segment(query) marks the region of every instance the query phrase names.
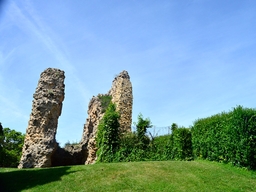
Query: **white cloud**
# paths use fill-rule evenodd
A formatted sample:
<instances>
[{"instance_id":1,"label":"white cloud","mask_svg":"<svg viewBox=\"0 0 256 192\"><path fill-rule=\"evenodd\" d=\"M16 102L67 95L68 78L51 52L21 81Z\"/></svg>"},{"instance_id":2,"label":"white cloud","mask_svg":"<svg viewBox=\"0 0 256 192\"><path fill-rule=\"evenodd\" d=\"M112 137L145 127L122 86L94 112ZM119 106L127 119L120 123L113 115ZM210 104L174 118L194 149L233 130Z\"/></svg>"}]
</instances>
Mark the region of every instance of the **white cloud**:
<instances>
[{"instance_id":1,"label":"white cloud","mask_svg":"<svg viewBox=\"0 0 256 192\"><path fill-rule=\"evenodd\" d=\"M68 57L67 51L64 50L64 45L59 38L58 40L56 36L53 31L45 24L40 17L33 8L31 1L25 1L25 6L24 11L19 8L13 0L10 6L9 14L15 24L27 33L32 33L32 35L36 36L39 41L44 45L55 58L59 62L59 66L63 67L65 71L68 71L71 76L73 81L72 86L76 87L77 89L86 100L89 95L89 91L85 89L82 81L78 78L76 74L76 70L69 60ZM62 49L61 47L57 45L61 45Z\"/></svg>"}]
</instances>

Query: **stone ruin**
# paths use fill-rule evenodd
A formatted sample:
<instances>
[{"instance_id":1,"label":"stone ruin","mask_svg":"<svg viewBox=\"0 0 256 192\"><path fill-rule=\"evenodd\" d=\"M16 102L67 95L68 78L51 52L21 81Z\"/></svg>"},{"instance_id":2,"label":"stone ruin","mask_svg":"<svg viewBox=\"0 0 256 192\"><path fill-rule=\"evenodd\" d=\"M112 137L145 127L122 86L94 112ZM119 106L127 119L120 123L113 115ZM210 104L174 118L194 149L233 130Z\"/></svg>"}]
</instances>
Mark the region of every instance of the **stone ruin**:
<instances>
[{"instance_id":1,"label":"stone ruin","mask_svg":"<svg viewBox=\"0 0 256 192\"><path fill-rule=\"evenodd\" d=\"M22 152L22 156L18 168L44 167L48 167L52 166L51 159L52 154L56 151L57 147L55 136L57 131L58 119L61 114L62 107L62 103L64 99L64 77L65 79L64 72L58 69L47 68L41 75L34 96L33 94L34 101L33 99L32 109L24 143Z\"/></svg>"},{"instance_id":2,"label":"stone ruin","mask_svg":"<svg viewBox=\"0 0 256 192\"><path fill-rule=\"evenodd\" d=\"M90 100L87 113L88 113L88 117L84 126L82 138L79 144L75 145L69 145L64 148L61 148L56 141L55 137L58 123L58 117L61 115L62 103L64 99L64 72L58 69L48 68L41 75L35 93L28 127L26 131L26 135L23 148L22 155L18 168L46 167L71 165L86 164L93 164L96 160L96 151L97 151L95 138L98 125L104 114L102 109L101 102L99 98L102 94L95 96ZM132 86L129 75L127 71L123 71L113 79L111 90L106 95L112 96L112 102L116 104L117 109L120 113L120 128L121 132L131 132L132 114L132 107L133 101Z\"/></svg>"},{"instance_id":3,"label":"stone ruin","mask_svg":"<svg viewBox=\"0 0 256 192\"><path fill-rule=\"evenodd\" d=\"M116 104L116 108L120 115L120 121L119 119L120 127L120 132L131 132L132 114L133 95L132 94L132 85L130 81L130 78L127 71L123 71L118 75L116 76L112 83L112 86L110 90L106 95L110 95L112 98L112 102ZM95 138L98 126L100 121L104 114L102 111L101 103L98 97L93 97L90 102L88 112L88 117L85 124L82 138L81 143L87 150L86 150L88 154L86 159L85 164L91 164L95 162L96 158L96 143Z\"/></svg>"}]
</instances>

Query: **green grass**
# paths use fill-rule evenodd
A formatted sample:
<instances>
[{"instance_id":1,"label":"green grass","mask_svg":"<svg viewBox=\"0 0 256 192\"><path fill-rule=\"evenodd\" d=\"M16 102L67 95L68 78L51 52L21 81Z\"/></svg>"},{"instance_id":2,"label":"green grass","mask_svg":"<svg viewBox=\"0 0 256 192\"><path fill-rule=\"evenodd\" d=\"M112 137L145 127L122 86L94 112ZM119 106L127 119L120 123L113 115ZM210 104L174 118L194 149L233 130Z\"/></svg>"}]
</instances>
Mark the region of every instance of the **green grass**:
<instances>
[{"instance_id":1,"label":"green grass","mask_svg":"<svg viewBox=\"0 0 256 192\"><path fill-rule=\"evenodd\" d=\"M220 192L227 191L256 191L256 172L219 163L204 161L163 161L159 162L141 162L115 163L74 166L60 167L40 169L28 169L0 168L0 191L34 191L53 192L96 191L172 191L220 191Z\"/></svg>"}]
</instances>

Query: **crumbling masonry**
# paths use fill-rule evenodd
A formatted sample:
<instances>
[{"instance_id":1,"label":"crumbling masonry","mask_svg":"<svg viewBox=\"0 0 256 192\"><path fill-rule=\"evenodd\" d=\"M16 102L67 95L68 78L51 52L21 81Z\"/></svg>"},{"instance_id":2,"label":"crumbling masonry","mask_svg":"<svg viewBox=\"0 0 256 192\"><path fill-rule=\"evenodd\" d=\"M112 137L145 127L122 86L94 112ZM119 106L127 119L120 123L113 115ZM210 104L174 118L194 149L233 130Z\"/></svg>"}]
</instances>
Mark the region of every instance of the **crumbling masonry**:
<instances>
[{"instance_id":1,"label":"crumbling masonry","mask_svg":"<svg viewBox=\"0 0 256 192\"><path fill-rule=\"evenodd\" d=\"M110 90L107 95L110 95L112 98L112 102L116 104L117 110L120 114L120 128L121 132L131 132L132 114L132 107L133 101L132 86L129 75L127 71L123 71L118 75L116 76L112 83L112 86ZM103 116L101 105L100 101L98 97L93 97L89 103L88 116L86 123L84 127L83 135L81 143L83 147L87 149L87 157L85 163L90 164L94 163L96 159L96 151L97 151L95 138L98 126L100 121Z\"/></svg>"},{"instance_id":2,"label":"crumbling masonry","mask_svg":"<svg viewBox=\"0 0 256 192\"><path fill-rule=\"evenodd\" d=\"M55 137L58 123L58 119L61 114L62 104L63 99L64 101L64 72L58 69L48 68L41 75L34 95L33 96L34 98L32 106L32 109L24 143L21 160L20 161L19 168L46 167L50 167L52 163L51 162L52 153L53 154L57 148Z\"/></svg>"},{"instance_id":3,"label":"crumbling masonry","mask_svg":"<svg viewBox=\"0 0 256 192\"><path fill-rule=\"evenodd\" d=\"M34 97L29 123L27 130L21 158L19 168L45 167L70 165L85 164L91 164L95 162L96 158L96 151L97 151L95 138L98 125L104 114L99 97L94 95L88 106L88 117L85 124L81 141L78 145L71 145L61 149L55 139L59 115L60 116L62 107L62 103L64 99L64 72L58 69L48 68L41 74ZM132 86L129 75L127 71L123 71L114 78L110 91L105 95L110 95L112 98L112 102L116 104L117 109L120 113L120 128L121 132L131 132L133 95L132 94Z\"/></svg>"}]
</instances>

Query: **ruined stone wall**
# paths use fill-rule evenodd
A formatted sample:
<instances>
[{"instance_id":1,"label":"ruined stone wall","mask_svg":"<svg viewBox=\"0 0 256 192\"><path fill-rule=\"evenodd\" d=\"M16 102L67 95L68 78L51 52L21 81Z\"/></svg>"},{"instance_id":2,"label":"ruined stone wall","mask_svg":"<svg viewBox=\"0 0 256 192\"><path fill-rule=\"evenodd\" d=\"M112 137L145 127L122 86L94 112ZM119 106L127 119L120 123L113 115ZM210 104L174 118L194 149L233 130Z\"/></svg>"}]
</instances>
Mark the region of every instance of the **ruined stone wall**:
<instances>
[{"instance_id":1,"label":"ruined stone wall","mask_svg":"<svg viewBox=\"0 0 256 192\"><path fill-rule=\"evenodd\" d=\"M131 132L132 114L132 104L133 102L132 87L129 76L127 71L123 71L118 75L115 78L112 83L112 87L107 95L112 96L112 102L116 104L117 109L120 113L120 130L123 132ZM87 154L85 164L91 164L95 162L97 157L96 156L96 151L97 151L95 138L97 130L99 123L102 118L104 114L102 108L100 100L97 95L97 97L93 97L89 104L88 111L88 117L85 124L82 138L81 143Z\"/></svg>"},{"instance_id":2,"label":"ruined stone wall","mask_svg":"<svg viewBox=\"0 0 256 192\"><path fill-rule=\"evenodd\" d=\"M58 69L49 68L41 74L35 93L28 127L26 131L26 135L21 158L18 168L43 167L83 164L93 164L96 160L96 151L97 151L95 139L99 123L104 114L103 108L99 96L103 95L94 96L91 100L88 107L88 117L85 124L81 141L78 145L72 145L61 149L56 142L55 137L58 123L58 119L61 113L62 105L64 98L64 72ZM112 102L116 104L117 109L120 113L120 130L123 132L131 131L132 115L132 106L133 100L132 91L132 87L129 76L127 71L123 71L114 78L110 91L105 95L110 95L112 98Z\"/></svg>"},{"instance_id":3,"label":"ruined stone wall","mask_svg":"<svg viewBox=\"0 0 256 192\"><path fill-rule=\"evenodd\" d=\"M34 100L33 99L32 110L28 126L26 131L26 135L22 152L22 156L20 161L19 168L46 167L50 167L52 163L51 162L52 153L53 154L57 147L56 141L55 137L58 123L58 119L61 114L62 107L62 103L64 99L64 71L57 69L49 68L42 72L35 92L33 96Z\"/></svg>"},{"instance_id":4,"label":"ruined stone wall","mask_svg":"<svg viewBox=\"0 0 256 192\"><path fill-rule=\"evenodd\" d=\"M99 123L102 118L104 114L102 110L100 99L96 96L96 98L94 95L92 99L91 99L89 104L87 114L88 112L88 117L84 126L84 129L82 138L81 142L82 148L86 151L85 153L87 154L85 158L85 164L91 164L95 162L96 158L96 143L95 138L97 130Z\"/></svg>"},{"instance_id":5,"label":"ruined stone wall","mask_svg":"<svg viewBox=\"0 0 256 192\"><path fill-rule=\"evenodd\" d=\"M71 145L64 148L62 148L58 147L55 153L53 154L52 161L53 166L77 165L80 164L91 164L95 162L96 158L96 151L97 151L95 138L97 130L99 123L102 118L104 114L102 109L100 100L98 96L92 96L94 97L90 100L87 113L88 113L88 117L84 126L82 138L79 144L77 145Z\"/></svg>"},{"instance_id":6,"label":"ruined stone wall","mask_svg":"<svg viewBox=\"0 0 256 192\"><path fill-rule=\"evenodd\" d=\"M109 91L109 95L113 96L112 97L112 102L116 104L117 109L120 113L120 119L119 124L120 122L120 128L121 132L131 132L132 114L133 97L132 90L132 86L129 75L127 71L122 71L113 81L111 90Z\"/></svg>"}]
</instances>

